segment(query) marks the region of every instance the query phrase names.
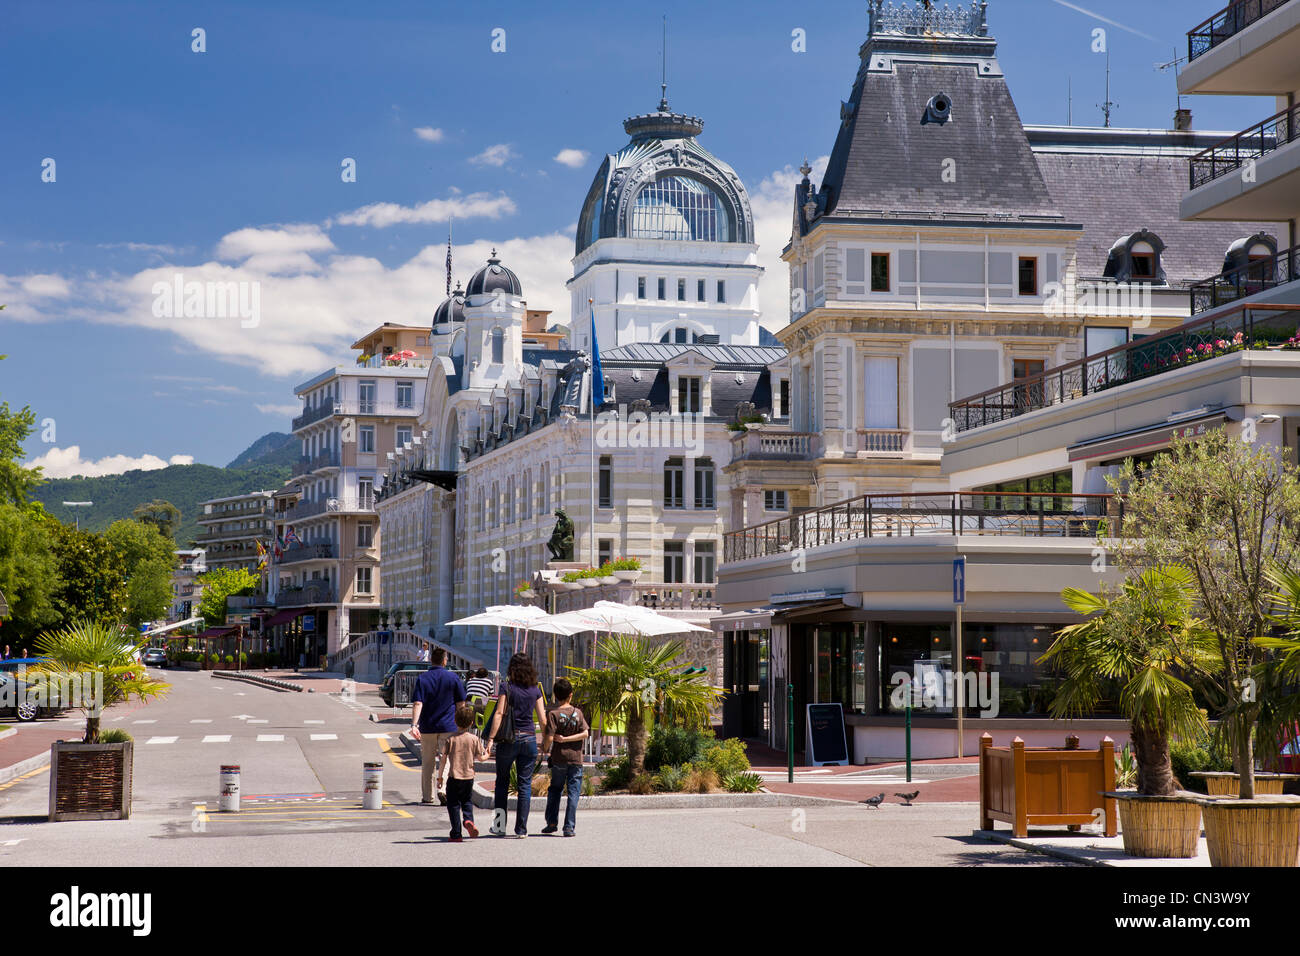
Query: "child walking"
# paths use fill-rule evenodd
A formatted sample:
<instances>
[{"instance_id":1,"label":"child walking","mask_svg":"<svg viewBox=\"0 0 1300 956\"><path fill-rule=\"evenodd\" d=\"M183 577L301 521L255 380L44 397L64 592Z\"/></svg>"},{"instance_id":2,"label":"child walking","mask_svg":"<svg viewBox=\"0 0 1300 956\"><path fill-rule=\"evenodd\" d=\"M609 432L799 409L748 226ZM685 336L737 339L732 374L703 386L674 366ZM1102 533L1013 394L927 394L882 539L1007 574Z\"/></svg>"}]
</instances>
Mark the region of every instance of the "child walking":
<instances>
[{"instance_id":1,"label":"child walking","mask_svg":"<svg viewBox=\"0 0 1300 956\"><path fill-rule=\"evenodd\" d=\"M462 843L462 817L464 822L464 829L472 838L480 835L473 819L472 793L476 760L486 760L489 755L481 739L473 730L475 711L473 705L466 701L460 701L456 706L454 715L457 732L446 739L443 750L443 759L438 778L438 791L443 790L443 779L450 766L450 777L446 785L447 807L451 823L450 842Z\"/></svg>"},{"instance_id":2,"label":"child walking","mask_svg":"<svg viewBox=\"0 0 1300 956\"><path fill-rule=\"evenodd\" d=\"M563 835L571 838L575 833L577 807L580 796L583 769L582 742L589 734L589 727L582 711L571 703L573 690L571 682L561 677L554 682L553 689L554 706L547 715L543 745L543 750L550 747L551 780L547 793L544 834L554 834L559 828L559 807L561 794L566 795L566 802Z\"/></svg>"}]
</instances>

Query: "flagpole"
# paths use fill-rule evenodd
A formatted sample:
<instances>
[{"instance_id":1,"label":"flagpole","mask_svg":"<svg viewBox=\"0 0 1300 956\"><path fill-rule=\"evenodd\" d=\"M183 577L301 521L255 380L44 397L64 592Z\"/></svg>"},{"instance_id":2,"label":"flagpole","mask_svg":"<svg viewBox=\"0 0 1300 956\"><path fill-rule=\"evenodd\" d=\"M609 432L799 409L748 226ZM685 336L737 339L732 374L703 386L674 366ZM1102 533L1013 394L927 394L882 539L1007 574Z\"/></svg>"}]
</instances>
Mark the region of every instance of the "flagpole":
<instances>
[{"instance_id":1,"label":"flagpole","mask_svg":"<svg viewBox=\"0 0 1300 956\"><path fill-rule=\"evenodd\" d=\"M596 506L595 420L598 399L596 393L597 378L596 373L598 358L596 333L594 323L594 310L593 299L589 298L589 308L591 312L592 334L592 356L590 423L590 508L589 531L589 551L592 568L597 567L595 528Z\"/></svg>"}]
</instances>

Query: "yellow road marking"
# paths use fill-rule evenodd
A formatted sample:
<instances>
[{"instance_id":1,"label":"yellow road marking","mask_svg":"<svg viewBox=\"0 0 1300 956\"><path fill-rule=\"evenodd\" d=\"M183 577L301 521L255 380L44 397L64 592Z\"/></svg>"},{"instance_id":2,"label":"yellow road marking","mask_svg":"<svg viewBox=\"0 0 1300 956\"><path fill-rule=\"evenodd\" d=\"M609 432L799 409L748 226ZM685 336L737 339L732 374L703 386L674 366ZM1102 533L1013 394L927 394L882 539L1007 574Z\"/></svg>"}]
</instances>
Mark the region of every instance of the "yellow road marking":
<instances>
[{"instance_id":1,"label":"yellow road marking","mask_svg":"<svg viewBox=\"0 0 1300 956\"><path fill-rule=\"evenodd\" d=\"M41 773L49 771L49 764L43 766L18 777L6 783L0 785L0 793L16 785L21 782Z\"/></svg>"},{"instance_id":2,"label":"yellow road marking","mask_svg":"<svg viewBox=\"0 0 1300 956\"><path fill-rule=\"evenodd\" d=\"M309 808L295 809L283 805L263 808L257 807L241 810L236 813L222 812L208 815L205 805L199 805L204 822L237 822L240 818L271 822L298 822L334 818L344 815L349 819L382 815L413 820L413 814L385 801L379 811L367 810L355 804L343 806L314 806Z\"/></svg>"},{"instance_id":3,"label":"yellow road marking","mask_svg":"<svg viewBox=\"0 0 1300 956\"><path fill-rule=\"evenodd\" d=\"M421 766L418 763L414 766L407 765L399 755L394 751L389 743L386 739L380 738L378 742L382 750L388 754L394 765L401 769L412 772L418 772Z\"/></svg>"}]
</instances>

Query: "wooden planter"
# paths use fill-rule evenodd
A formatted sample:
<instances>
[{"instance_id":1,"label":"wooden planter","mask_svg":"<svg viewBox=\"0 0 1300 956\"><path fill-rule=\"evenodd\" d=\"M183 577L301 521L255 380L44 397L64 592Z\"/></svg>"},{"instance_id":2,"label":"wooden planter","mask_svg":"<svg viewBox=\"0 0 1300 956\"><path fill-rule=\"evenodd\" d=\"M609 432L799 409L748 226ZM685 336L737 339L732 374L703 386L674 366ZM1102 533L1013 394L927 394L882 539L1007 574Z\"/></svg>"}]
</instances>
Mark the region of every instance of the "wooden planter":
<instances>
[{"instance_id":1,"label":"wooden planter","mask_svg":"<svg viewBox=\"0 0 1300 956\"><path fill-rule=\"evenodd\" d=\"M1201 827L1201 809L1197 799L1200 795L1182 792L1175 796L1140 795L1135 791L1111 791L1104 795L1118 802L1121 834L1126 855L1147 858L1193 858L1197 856Z\"/></svg>"},{"instance_id":2,"label":"wooden planter","mask_svg":"<svg viewBox=\"0 0 1300 956\"><path fill-rule=\"evenodd\" d=\"M1116 801L1104 795L1114 789L1114 742L1106 736L1097 750L1080 750L1077 736L1068 737L1065 749L1028 749L1021 738L1016 737L1010 747L992 747L992 735L985 733L980 737L980 816L982 829L993 829L995 819L1011 823L1014 837L1025 837L1030 826L1066 825L1073 829L1096 822L1095 809L1103 810L1106 836L1117 835Z\"/></svg>"},{"instance_id":3,"label":"wooden planter","mask_svg":"<svg viewBox=\"0 0 1300 956\"><path fill-rule=\"evenodd\" d=\"M1206 781L1208 796L1239 796L1240 775L1233 772L1194 772L1189 775ZM1272 795L1282 795L1287 781L1300 780L1300 774L1268 773L1255 773L1255 790L1257 796Z\"/></svg>"},{"instance_id":4,"label":"wooden planter","mask_svg":"<svg viewBox=\"0 0 1300 956\"><path fill-rule=\"evenodd\" d=\"M132 784L133 742L92 744L70 741L58 741L51 746L49 816L50 822L86 820L125 819L130 817Z\"/></svg>"},{"instance_id":5,"label":"wooden planter","mask_svg":"<svg viewBox=\"0 0 1300 956\"><path fill-rule=\"evenodd\" d=\"M1212 867L1300 867L1300 796L1264 796L1249 801L1230 797L1200 797L1201 806L1210 860Z\"/></svg>"}]
</instances>

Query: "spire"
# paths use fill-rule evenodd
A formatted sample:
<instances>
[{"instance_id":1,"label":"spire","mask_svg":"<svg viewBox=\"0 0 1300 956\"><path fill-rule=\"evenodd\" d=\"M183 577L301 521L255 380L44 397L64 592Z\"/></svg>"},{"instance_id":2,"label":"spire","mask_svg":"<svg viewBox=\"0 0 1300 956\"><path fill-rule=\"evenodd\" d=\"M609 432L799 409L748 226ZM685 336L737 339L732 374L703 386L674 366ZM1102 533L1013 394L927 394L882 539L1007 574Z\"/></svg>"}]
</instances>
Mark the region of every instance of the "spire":
<instances>
[{"instance_id":1,"label":"spire","mask_svg":"<svg viewBox=\"0 0 1300 956\"><path fill-rule=\"evenodd\" d=\"M452 268L452 217L449 217L447 248L446 265L446 295L450 296L451 290Z\"/></svg>"},{"instance_id":2,"label":"spire","mask_svg":"<svg viewBox=\"0 0 1300 956\"><path fill-rule=\"evenodd\" d=\"M666 95L666 15L663 16L662 37L661 66L661 100L659 106L659 112L664 113L669 112L669 107Z\"/></svg>"}]
</instances>

